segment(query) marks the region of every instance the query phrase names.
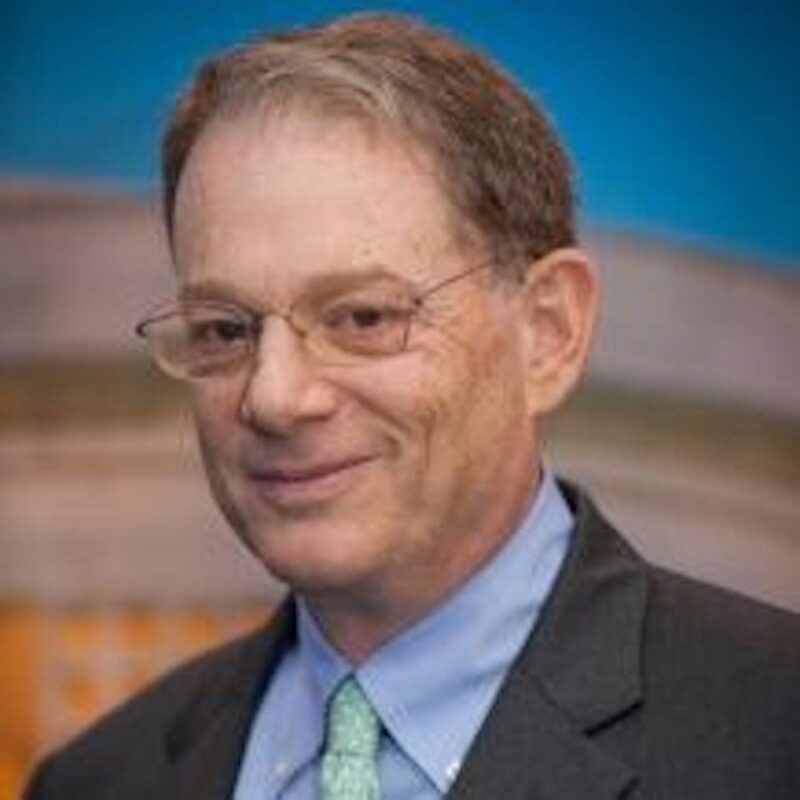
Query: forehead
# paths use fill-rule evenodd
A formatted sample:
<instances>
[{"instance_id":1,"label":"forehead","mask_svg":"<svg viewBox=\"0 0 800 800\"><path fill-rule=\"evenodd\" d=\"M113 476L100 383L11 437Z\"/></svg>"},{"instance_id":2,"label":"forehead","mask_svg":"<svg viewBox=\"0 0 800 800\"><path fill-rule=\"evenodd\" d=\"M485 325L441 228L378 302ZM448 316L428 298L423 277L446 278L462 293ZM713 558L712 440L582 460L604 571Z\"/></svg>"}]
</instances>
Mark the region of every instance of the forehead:
<instances>
[{"instance_id":1,"label":"forehead","mask_svg":"<svg viewBox=\"0 0 800 800\"><path fill-rule=\"evenodd\" d=\"M175 207L174 251L179 280L184 285L203 281L231 283L248 293L292 294L317 280L329 280L332 273L382 270L410 279L436 278L437 271L449 267L461 246L452 209L445 196L430 158L415 144L353 120L325 120L299 114L286 114L271 118L255 116L212 122L192 149L178 188Z\"/></svg>"}]
</instances>

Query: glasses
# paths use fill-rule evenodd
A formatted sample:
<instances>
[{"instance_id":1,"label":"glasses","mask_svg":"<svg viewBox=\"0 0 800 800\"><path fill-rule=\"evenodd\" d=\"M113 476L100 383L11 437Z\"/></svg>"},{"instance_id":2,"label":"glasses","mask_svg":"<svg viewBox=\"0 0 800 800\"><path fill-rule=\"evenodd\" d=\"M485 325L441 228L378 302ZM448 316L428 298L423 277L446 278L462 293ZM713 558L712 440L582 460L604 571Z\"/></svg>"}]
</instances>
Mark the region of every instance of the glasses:
<instances>
[{"instance_id":1,"label":"glasses","mask_svg":"<svg viewBox=\"0 0 800 800\"><path fill-rule=\"evenodd\" d=\"M352 365L399 354L406 349L412 323L419 315L425 303L433 294L492 264L483 263L451 276L424 290L418 290L397 279L379 278L331 295L298 299L286 313L274 310L257 313L233 304L208 300L186 300L153 313L135 327L136 334L145 339L155 363L168 375L181 380L198 380L228 372L246 363L253 357L263 333L265 321L269 316L278 316L284 319L302 340L306 349L320 363L328 365Z\"/></svg>"}]
</instances>

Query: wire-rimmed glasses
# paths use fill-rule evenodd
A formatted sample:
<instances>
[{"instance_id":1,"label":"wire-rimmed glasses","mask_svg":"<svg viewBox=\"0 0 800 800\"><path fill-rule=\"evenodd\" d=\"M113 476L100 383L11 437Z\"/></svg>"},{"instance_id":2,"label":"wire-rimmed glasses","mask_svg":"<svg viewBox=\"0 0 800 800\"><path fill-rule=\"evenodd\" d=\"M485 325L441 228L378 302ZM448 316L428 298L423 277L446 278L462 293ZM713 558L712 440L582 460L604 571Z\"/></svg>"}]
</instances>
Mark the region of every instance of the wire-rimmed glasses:
<instances>
[{"instance_id":1,"label":"wire-rimmed glasses","mask_svg":"<svg viewBox=\"0 0 800 800\"><path fill-rule=\"evenodd\" d=\"M135 333L145 339L155 363L168 375L181 380L199 380L228 372L251 360L263 333L266 319L271 316L281 316L302 340L307 351L323 365L349 365L402 353L406 348L412 323L429 296L491 264L483 263L448 277L427 289L419 290L396 278L378 278L331 295L297 299L286 313L269 308L264 312L255 312L235 304L216 300L187 299L155 311L136 326Z\"/></svg>"}]
</instances>

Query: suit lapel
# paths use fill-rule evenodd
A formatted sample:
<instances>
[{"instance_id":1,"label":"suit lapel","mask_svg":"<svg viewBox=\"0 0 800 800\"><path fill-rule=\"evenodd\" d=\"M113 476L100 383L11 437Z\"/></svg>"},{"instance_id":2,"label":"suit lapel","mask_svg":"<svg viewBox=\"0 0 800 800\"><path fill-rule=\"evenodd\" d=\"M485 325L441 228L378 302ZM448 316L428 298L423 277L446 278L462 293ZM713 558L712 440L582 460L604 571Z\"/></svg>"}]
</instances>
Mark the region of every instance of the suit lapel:
<instances>
[{"instance_id":1,"label":"suit lapel","mask_svg":"<svg viewBox=\"0 0 800 800\"><path fill-rule=\"evenodd\" d=\"M561 485L576 514L575 540L553 593L536 628L506 678L493 709L479 732L449 797L456 800L501 797L507 800L571 800L578 797L606 800L617 798L637 779L634 771L597 744L596 733L635 710L641 704L641 634L646 598L646 576L641 561L600 516L587 498L566 485Z\"/></svg>"},{"instance_id":2,"label":"suit lapel","mask_svg":"<svg viewBox=\"0 0 800 800\"><path fill-rule=\"evenodd\" d=\"M449 796L453 800L483 800L496 797L505 800L575 800L580 797L595 800L612 800L619 798L635 777L628 767L609 756L574 729L574 723L540 691L530 690L523 693L517 688L505 692L486 728L480 734Z\"/></svg>"},{"instance_id":3,"label":"suit lapel","mask_svg":"<svg viewBox=\"0 0 800 800\"><path fill-rule=\"evenodd\" d=\"M294 634L294 619L291 603L285 601L265 632L259 632L245 641L238 657L227 671L203 689L203 693L187 706L167 734L167 752L173 766L165 776L164 786L152 797L184 798L194 800L228 800L232 794L240 761L252 719L265 686L287 643Z\"/></svg>"}]
</instances>

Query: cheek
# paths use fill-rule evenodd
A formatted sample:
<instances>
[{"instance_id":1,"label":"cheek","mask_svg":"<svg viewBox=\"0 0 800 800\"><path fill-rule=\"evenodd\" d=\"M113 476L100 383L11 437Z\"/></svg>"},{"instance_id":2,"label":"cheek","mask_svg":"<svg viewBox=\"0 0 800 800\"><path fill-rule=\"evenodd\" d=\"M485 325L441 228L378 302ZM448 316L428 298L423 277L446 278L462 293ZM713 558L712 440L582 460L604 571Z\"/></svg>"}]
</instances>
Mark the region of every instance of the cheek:
<instances>
[{"instance_id":1,"label":"cheek","mask_svg":"<svg viewBox=\"0 0 800 800\"><path fill-rule=\"evenodd\" d=\"M522 376L513 338L505 322L489 312L460 319L451 319L449 327L427 330L425 340L402 356L376 369L374 364L361 386L360 401L374 413L383 416L408 446L421 448L425 462L469 450L467 444L476 434L475 428L497 426L498 405L517 393L522 384Z\"/></svg>"},{"instance_id":2,"label":"cheek","mask_svg":"<svg viewBox=\"0 0 800 800\"><path fill-rule=\"evenodd\" d=\"M233 430L238 426L238 407L239 387L222 381L214 381L195 386L192 390L191 402L199 439L208 456L208 451L216 452L233 443Z\"/></svg>"},{"instance_id":3,"label":"cheek","mask_svg":"<svg viewBox=\"0 0 800 800\"><path fill-rule=\"evenodd\" d=\"M413 379L404 383L406 417L420 461L420 469L437 472L437 481L447 482L464 462L472 461L477 430L486 422L483 410L494 390L498 361L502 354L482 342L480 348L464 340L441 335L435 345L419 355L418 366Z\"/></svg>"},{"instance_id":4,"label":"cheek","mask_svg":"<svg viewBox=\"0 0 800 800\"><path fill-rule=\"evenodd\" d=\"M440 431L452 450L452 458L461 461L469 474L490 469L492 460L497 458L499 440L506 438L508 427L516 429L524 422L524 380L515 340L501 321L490 320L473 334L468 347L459 349L447 362L447 371L442 370L439 393L430 395L435 399L431 406L434 422L433 437Z\"/></svg>"}]
</instances>

